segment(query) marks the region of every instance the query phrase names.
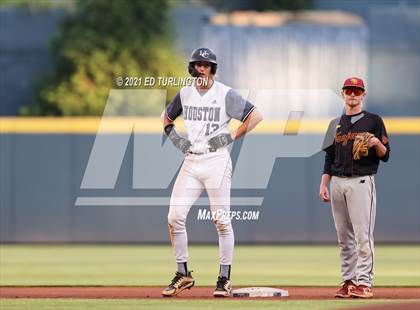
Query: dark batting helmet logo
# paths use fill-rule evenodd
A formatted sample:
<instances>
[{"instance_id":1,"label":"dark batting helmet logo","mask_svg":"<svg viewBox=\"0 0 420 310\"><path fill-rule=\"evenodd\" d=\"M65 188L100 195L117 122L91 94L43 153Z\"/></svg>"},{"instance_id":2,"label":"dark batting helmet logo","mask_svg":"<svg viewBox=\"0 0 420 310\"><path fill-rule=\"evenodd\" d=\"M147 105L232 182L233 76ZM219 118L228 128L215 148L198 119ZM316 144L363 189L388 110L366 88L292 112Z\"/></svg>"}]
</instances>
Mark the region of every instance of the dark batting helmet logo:
<instances>
[{"instance_id":1,"label":"dark batting helmet logo","mask_svg":"<svg viewBox=\"0 0 420 310\"><path fill-rule=\"evenodd\" d=\"M209 56L209 51L205 49L203 49L199 51L199 55L204 58L208 58Z\"/></svg>"}]
</instances>

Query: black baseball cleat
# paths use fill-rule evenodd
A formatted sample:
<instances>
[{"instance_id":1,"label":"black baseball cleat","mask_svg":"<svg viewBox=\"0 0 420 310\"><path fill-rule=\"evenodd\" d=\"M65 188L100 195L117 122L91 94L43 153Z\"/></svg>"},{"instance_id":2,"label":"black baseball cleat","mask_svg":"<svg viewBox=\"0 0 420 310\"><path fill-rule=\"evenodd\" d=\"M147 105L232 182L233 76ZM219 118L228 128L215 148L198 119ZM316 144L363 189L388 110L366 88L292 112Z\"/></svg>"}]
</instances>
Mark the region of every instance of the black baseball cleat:
<instances>
[{"instance_id":1,"label":"black baseball cleat","mask_svg":"<svg viewBox=\"0 0 420 310\"><path fill-rule=\"evenodd\" d=\"M169 285L162 291L162 295L165 297L171 297L175 296L181 292L186 289L191 289L191 287L193 287L195 282L191 274L191 272L189 272L185 275L179 272L176 272L176 274Z\"/></svg>"},{"instance_id":2,"label":"black baseball cleat","mask_svg":"<svg viewBox=\"0 0 420 310\"><path fill-rule=\"evenodd\" d=\"M227 277L220 277L219 275L218 279L214 293L213 292L214 297L229 297L231 294L232 289L231 282Z\"/></svg>"}]
</instances>

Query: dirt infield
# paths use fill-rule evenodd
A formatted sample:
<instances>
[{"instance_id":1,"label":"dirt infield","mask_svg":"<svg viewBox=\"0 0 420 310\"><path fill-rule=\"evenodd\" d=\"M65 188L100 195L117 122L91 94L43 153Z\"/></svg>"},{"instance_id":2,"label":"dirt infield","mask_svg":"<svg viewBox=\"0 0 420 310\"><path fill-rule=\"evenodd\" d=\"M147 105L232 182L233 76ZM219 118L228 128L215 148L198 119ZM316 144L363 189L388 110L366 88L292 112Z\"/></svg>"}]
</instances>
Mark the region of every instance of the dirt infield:
<instances>
[{"instance_id":1,"label":"dirt infield","mask_svg":"<svg viewBox=\"0 0 420 310\"><path fill-rule=\"evenodd\" d=\"M88 298L127 299L158 298L163 298L161 295L162 287L0 287L0 298ZM289 291L289 295L288 299L296 300L313 299L323 300L334 299L334 294L337 288L325 287L281 287ZM420 299L420 287L416 287L404 288L405 287L391 288L374 288L374 295L376 299ZM214 289L213 287L194 287L193 289L184 291L174 298L181 299L204 299L213 298L212 294ZM243 298L234 298L237 299L245 299Z\"/></svg>"}]
</instances>

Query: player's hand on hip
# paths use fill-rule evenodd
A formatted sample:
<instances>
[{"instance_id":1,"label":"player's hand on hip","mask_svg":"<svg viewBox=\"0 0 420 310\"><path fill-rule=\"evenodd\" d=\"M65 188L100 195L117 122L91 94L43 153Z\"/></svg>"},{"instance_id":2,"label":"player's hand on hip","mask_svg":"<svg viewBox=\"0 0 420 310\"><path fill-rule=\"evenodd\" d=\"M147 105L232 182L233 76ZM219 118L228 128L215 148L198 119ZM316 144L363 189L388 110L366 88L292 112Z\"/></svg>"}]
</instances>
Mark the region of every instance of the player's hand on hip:
<instances>
[{"instance_id":1,"label":"player's hand on hip","mask_svg":"<svg viewBox=\"0 0 420 310\"><path fill-rule=\"evenodd\" d=\"M216 151L217 149L225 147L232 143L234 141L230 133L223 133L211 138L208 142L210 152L211 151Z\"/></svg>"},{"instance_id":2,"label":"player's hand on hip","mask_svg":"<svg viewBox=\"0 0 420 310\"><path fill-rule=\"evenodd\" d=\"M330 197L329 192L327 186L323 185L320 186L320 191L319 195L321 200L324 202L328 202L330 201Z\"/></svg>"},{"instance_id":3,"label":"player's hand on hip","mask_svg":"<svg viewBox=\"0 0 420 310\"><path fill-rule=\"evenodd\" d=\"M164 130L167 135L174 145L176 147L181 150L184 154L188 152L192 144L189 140L177 134L174 124L171 123L166 126L165 126Z\"/></svg>"},{"instance_id":4,"label":"player's hand on hip","mask_svg":"<svg viewBox=\"0 0 420 310\"><path fill-rule=\"evenodd\" d=\"M189 151L192 144L191 143L189 140L181 137L175 141L174 144L177 148L181 150L184 154L188 152Z\"/></svg>"}]
</instances>

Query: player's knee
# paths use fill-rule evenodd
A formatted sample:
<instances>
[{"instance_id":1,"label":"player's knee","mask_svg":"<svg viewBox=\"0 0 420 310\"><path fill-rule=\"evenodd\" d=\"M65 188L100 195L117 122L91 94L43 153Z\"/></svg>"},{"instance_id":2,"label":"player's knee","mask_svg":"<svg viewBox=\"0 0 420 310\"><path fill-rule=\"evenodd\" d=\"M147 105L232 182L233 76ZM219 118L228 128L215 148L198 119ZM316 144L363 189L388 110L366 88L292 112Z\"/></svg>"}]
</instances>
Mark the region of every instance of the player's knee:
<instances>
[{"instance_id":1,"label":"player's knee","mask_svg":"<svg viewBox=\"0 0 420 310\"><path fill-rule=\"evenodd\" d=\"M180 214L176 212L170 212L168 215L168 223L172 228L174 232L176 232L180 230L184 230L185 228L185 226L186 218Z\"/></svg>"},{"instance_id":2,"label":"player's knee","mask_svg":"<svg viewBox=\"0 0 420 310\"><path fill-rule=\"evenodd\" d=\"M357 245L357 249L358 255L363 256L367 256L371 255L372 251L372 248L368 239L364 240L359 240Z\"/></svg>"},{"instance_id":3,"label":"player's knee","mask_svg":"<svg viewBox=\"0 0 420 310\"><path fill-rule=\"evenodd\" d=\"M229 222L216 220L215 219L214 223L219 234L220 235L227 235L232 233L233 231L232 226L230 220Z\"/></svg>"}]
</instances>

